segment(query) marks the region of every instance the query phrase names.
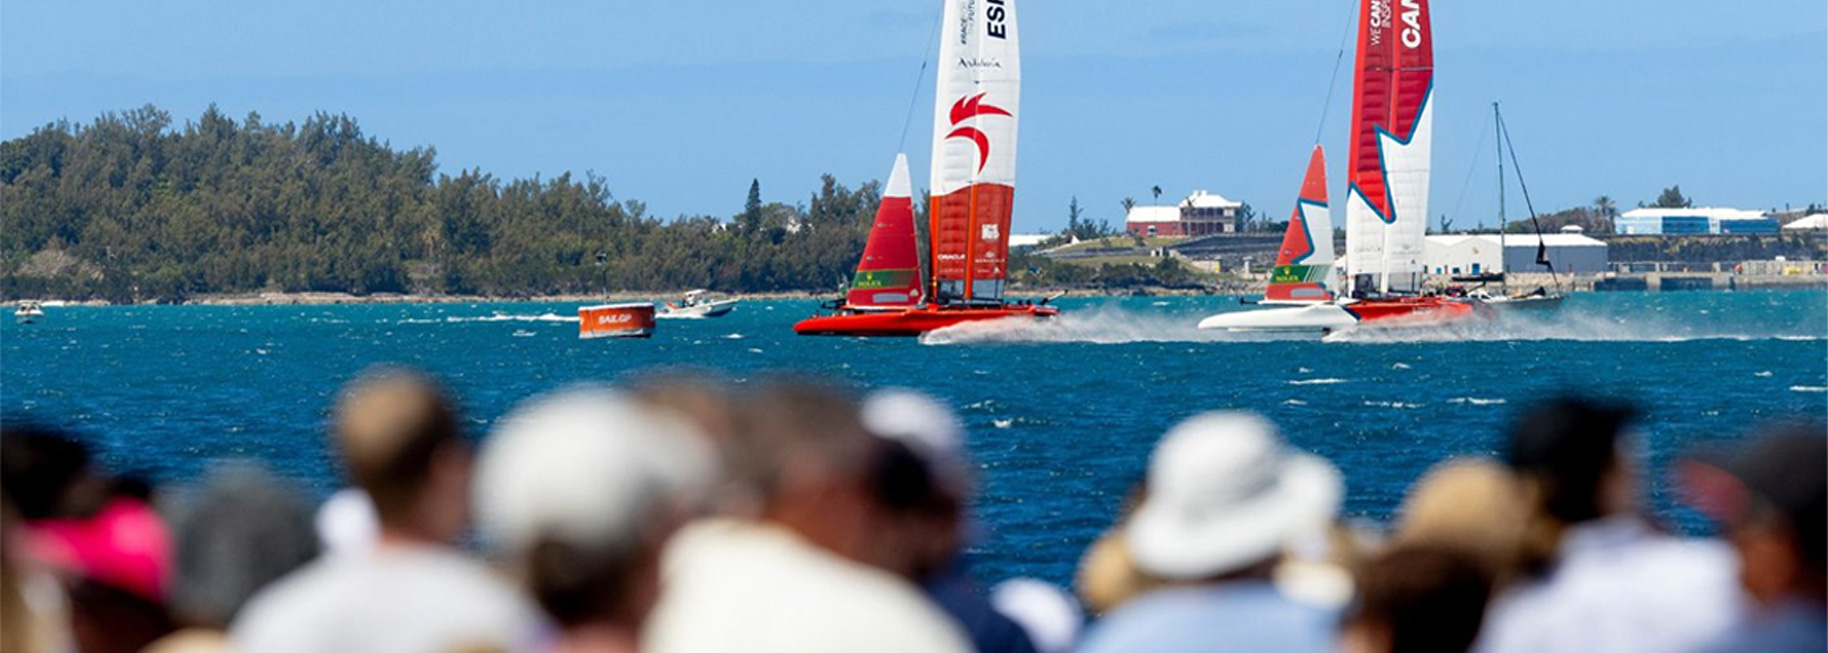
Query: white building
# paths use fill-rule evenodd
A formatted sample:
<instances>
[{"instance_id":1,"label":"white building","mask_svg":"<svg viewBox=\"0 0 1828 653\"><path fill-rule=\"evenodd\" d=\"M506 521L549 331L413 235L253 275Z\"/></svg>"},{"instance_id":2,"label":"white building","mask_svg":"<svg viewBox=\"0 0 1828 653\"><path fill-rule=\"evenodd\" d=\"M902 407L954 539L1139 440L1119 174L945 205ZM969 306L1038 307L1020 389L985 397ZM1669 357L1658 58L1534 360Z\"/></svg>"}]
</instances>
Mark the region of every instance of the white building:
<instances>
[{"instance_id":1,"label":"white building","mask_svg":"<svg viewBox=\"0 0 1828 653\"><path fill-rule=\"evenodd\" d=\"M1011 250L1016 250L1031 249L1054 237L1053 235L1047 234L1021 234L1011 233L1008 238L1008 245Z\"/></svg>"},{"instance_id":2,"label":"white building","mask_svg":"<svg viewBox=\"0 0 1828 653\"><path fill-rule=\"evenodd\" d=\"M1665 208L1647 207L1628 211L1614 218L1615 232L1624 235L1689 235L1712 234L1776 234L1779 229L1777 222L1762 211L1707 207L1681 208Z\"/></svg>"},{"instance_id":3,"label":"white building","mask_svg":"<svg viewBox=\"0 0 1828 653\"><path fill-rule=\"evenodd\" d=\"M1817 213L1799 219L1783 225L1782 230L1787 232L1808 231L1828 231L1828 213Z\"/></svg>"},{"instance_id":4,"label":"white building","mask_svg":"<svg viewBox=\"0 0 1828 653\"><path fill-rule=\"evenodd\" d=\"M1514 271L1519 273L1544 272L1544 268L1536 263L1538 237L1533 234L1505 234L1500 253L1500 236L1495 234L1474 235L1431 235L1426 238L1424 260L1429 274L1468 275ZM1547 247L1547 255L1557 272L1601 272L1608 269L1609 262L1606 243L1580 234L1559 233L1541 235L1541 243Z\"/></svg>"},{"instance_id":5,"label":"white building","mask_svg":"<svg viewBox=\"0 0 1828 653\"><path fill-rule=\"evenodd\" d=\"M1143 237L1166 236L1203 236L1222 233L1234 233L1238 230L1237 217L1243 204L1204 190L1197 190L1175 206L1139 205L1132 207L1126 216L1126 232Z\"/></svg>"}]
</instances>

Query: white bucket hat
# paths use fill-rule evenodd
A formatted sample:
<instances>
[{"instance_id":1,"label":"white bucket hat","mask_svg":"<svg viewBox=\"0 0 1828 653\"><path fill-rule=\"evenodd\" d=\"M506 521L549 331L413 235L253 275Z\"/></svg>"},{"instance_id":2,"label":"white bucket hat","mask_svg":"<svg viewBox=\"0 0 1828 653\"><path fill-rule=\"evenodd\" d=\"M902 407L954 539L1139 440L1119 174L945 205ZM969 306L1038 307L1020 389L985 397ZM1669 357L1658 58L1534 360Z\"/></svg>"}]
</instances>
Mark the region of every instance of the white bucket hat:
<instances>
[{"instance_id":1,"label":"white bucket hat","mask_svg":"<svg viewBox=\"0 0 1828 653\"><path fill-rule=\"evenodd\" d=\"M965 446L965 428L953 411L944 404L926 394L907 389L891 388L872 393L863 401L860 412L865 427L878 437L902 443L925 463L935 476L941 488L961 500L969 499L972 493L972 475L970 458Z\"/></svg>"},{"instance_id":2,"label":"white bucket hat","mask_svg":"<svg viewBox=\"0 0 1828 653\"><path fill-rule=\"evenodd\" d=\"M1274 556L1288 541L1332 519L1343 495L1343 483L1337 469L1322 458L1288 449L1281 441L1274 425L1259 415L1240 412L1211 412L1192 417L1168 432L1153 454L1147 478L1148 494L1123 532L1139 570L1172 581L1198 579L1229 573Z\"/></svg>"}]
</instances>

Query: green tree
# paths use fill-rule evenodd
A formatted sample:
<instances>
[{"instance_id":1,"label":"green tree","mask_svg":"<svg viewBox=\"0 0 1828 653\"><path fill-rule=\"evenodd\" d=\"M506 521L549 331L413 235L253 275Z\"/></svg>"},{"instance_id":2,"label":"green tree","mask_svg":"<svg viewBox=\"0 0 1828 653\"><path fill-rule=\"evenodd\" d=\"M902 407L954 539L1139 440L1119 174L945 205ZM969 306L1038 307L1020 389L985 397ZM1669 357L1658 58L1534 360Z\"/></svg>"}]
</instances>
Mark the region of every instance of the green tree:
<instances>
[{"instance_id":1,"label":"green tree","mask_svg":"<svg viewBox=\"0 0 1828 653\"><path fill-rule=\"evenodd\" d=\"M1678 184L1663 190L1652 205L1658 208L1688 208L1692 206L1692 200L1684 196Z\"/></svg>"}]
</instances>

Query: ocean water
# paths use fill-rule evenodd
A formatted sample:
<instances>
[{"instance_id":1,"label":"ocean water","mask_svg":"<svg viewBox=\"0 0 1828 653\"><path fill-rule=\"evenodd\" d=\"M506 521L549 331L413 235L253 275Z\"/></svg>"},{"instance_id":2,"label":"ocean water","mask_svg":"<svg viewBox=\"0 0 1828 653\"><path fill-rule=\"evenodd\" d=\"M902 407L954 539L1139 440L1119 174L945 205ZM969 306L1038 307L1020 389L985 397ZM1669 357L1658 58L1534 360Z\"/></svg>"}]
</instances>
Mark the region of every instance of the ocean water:
<instances>
[{"instance_id":1,"label":"ocean water","mask_svg":"<svg viewBox=\"0 0 1828 653\"><path fill-rule=\"evenodd\" d=\"M1706 527L1674 502L1667 473L1671 460L1703 443L1733 440L1769 419L1828 417L1828 292L1812 291L1576 295L1559 312L1476 327L1292 338L1244 337L1193 329L1204 314L1243 308L1229 297L1064 299L1065 317L1047 325L967 327L916 339L796 338L789 326L813 311L814 301L749 301L722 319L663 321L652 340L577 340L574 305L533 303L284 307L54 307L39 325L0 325L0 413L6 421L37 420L74 427L91 439L110 468L183 483L222 457L254 457L322 494L339 483L322 434L326 411L337 386L369 365L390 362L422 367L442 377L458 394L477 438L516 403L541 392L581 381L616 381L660 365L716 369L741 383L781 370L846 380L865 387L907 386L933 393L954 405L970 429L970 448L982 470L975 563L990 580L1025 574L1065 583L1086 543L1110 523L1128 489L1142 477L1152 445L1173 423L1203 410L1247 408L1274 418L1294 444L1333 459L1348 478L1347 514L1371 522L1387 520L1412 480L1447 456L1494 453L1508 421L1531 401L1559 391L1627 398L1643 405L1644 500L1657 516L1687 531Z\"/></svg>"}]
</instances>

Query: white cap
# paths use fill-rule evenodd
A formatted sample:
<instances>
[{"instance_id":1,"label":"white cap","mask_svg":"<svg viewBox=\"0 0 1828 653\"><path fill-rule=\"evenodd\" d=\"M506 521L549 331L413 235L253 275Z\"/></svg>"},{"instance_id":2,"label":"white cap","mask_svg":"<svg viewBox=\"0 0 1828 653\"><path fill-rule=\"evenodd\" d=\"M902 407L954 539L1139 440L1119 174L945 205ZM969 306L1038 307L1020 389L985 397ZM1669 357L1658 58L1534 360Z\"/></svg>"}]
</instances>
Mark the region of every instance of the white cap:
<instances>
[{"instance_id":1,"label":"white cap","mask_svg":"<svg viewBox=\"0 0 1828 653\"><path fill-rule=\"evenodd\" d=\"M1076 644L1083 625L1082 611L1078 603L1064 590L1045 582L1029 578L1012 578L996 585L990 593L990 601L995 610L1014 621L1021 626L1039 653L1069 653Z\"/></svg>"},{"instance_id":2,"label":"white cap","mask_svg":"<svg viewBox=\"0 0 1828 653\"><path fill-rule=\"evenodd\" d=\"M345 488L334 493L320 506L315 515L315 525L323 550L330 555L358 554L370 551L379 537L379 520L371 499L365 492L357 488Z\"/></svg>"},{"instance_id":3,"label":"white cap","mask_svg":"<svg viewBox=\"0 0 1828 653\"><path fill-rule=\"evenodd\" d=\"M962 500L971 495L972 477L969 455L964 446L965 429L953 411L944 404L926 394L902 388L890 388L873 393L865 398L859 413L865 426L873 435L904 444L925 463L934 474L939 485Z\"/></svg>"},{"instance_id":4,"label":"white cap","mask_svg":"<svg viewBox=\"0 0 1828 653\"><path fill-rule=\"evenodd\" d=\"M1286 449L1272 423L1258 415L1241 412L1212 412L1196 416L1171 429L1154 452L1149 469L1147 495L1124 532L1135 562L1141 570L1162 578L1183 580L1204 578L1234 571L1276 555L1291 539L1334 517L1344 490L1339 472L1324 459Z\"/></svg>"},{"instance_id":5,"label":"white cap","mask_svg":"<svg viewBox=\"0 0 1828 653\"><path fill-rule=\"evenodd\" d=\"M545 537L586 545L622 543L641 536L657 512L682 508L700 499L714 480L715 462L702 434L683 420L652 410L605 388L579 388L528 401L504 419L482 447L474 487L478 530L487 543L517 552Z\"/></svg>"}]
</instances>

